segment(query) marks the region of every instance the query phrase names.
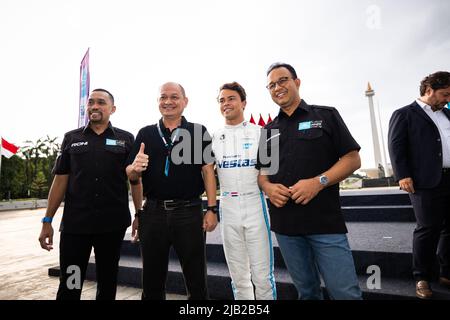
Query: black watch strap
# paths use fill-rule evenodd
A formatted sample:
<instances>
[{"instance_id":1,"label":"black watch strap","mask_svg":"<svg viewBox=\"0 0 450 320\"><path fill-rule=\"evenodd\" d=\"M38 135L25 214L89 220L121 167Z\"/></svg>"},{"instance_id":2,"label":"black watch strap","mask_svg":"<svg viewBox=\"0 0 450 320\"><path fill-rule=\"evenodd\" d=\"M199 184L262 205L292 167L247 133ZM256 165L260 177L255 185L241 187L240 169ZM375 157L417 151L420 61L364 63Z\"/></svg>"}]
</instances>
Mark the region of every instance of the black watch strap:
<instances>
[{"instance_id":1,"label":"black watch strap","mask_svg":"<svg viewBox=\"0 0 450 320\"><path fill-rule=\"evenodd\" d=\"M143 209L139 209L135 214L135 218L139 218L144 211Z\"/></svg>"},{"instance_id":2,"label":"black watch strap","mask_svg":"<svg viewBox=\"0 0 450 320\"><path fill-rule=\"evenodd\" d=\"M129 180L130 184L133 185L139 185L140 183L139 177L138 179L134 180Z\"/></svg>"},{"instance_id":3,"label":"black watch strap","mask_svg":"<svg viewBox=\"0 0 450 320\"><path fill-rule=\"evenodd\" d=\"M207 206L207 211L211 211L216 214L217 214L217 206L215 205L213 206Z\"/></svg>"}]
</instances>

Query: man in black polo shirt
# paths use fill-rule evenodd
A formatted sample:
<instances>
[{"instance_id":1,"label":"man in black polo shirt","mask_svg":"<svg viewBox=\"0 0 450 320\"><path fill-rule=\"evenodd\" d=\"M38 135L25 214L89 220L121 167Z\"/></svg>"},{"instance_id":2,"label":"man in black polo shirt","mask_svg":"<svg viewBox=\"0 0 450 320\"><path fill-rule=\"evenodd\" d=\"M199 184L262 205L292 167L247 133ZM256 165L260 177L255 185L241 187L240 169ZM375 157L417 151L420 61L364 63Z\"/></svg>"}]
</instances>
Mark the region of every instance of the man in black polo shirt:
<instances>
[{"instance_id":1,"label":"man in black polo shirt","mask_svg":"<svg viewBox=\"0 0 450 320\"><path fill-rule=\"evenodd\" d=\"M204 231L213 231L217 225L216 208L216 183L213 166L214 159L211 154L211 138L204 126L186 121L182 114L188 102L184 89L180 84L170 82L161 86L158 100L160 112L162 116L158 123L142 128L139 132L128 159L127 174L131 181L138 181L141 177L146 201L144 207L133 223L133 228L138 228L143 264L143 288L142 299L165 299L165 286L168 270L169 249L173 245L181 264L187 291L188 299L207 299L205 243ZM204 217L202 212L201 195L206 190L208 208ZM208 160L202 155L209 155Z\"/></svg>"},{"instance_id":2,"label":"man in black polo shirt","mask_svg":"<svg viewBox=\"0 0 450 320\"><path fill-rule=\"evenodd\" d=\"M42 248L51 251L53 244L53 229L51 225L52 219L64 198L65 202L64 211L60 228L60 283L56 299L65 300L79 300L92 246L95 253L97 281L97 300L114 300L116 293L118 265L122 241L126 230L130 223L130 217L127 182L127 176L125 171L126 161L134 140L133 135L126 131L113 127L109 121L110 115L115 112L114 97L105 89L96 89L90 94L87 109L90 123L85 127L74 130L65 134L60 153L53 170L55 176L49 193L47 210L43 222L39 240ZM142 184L131 185L135 207L140 208L142 201Z\"/></svg>"},{"instance_id":3,"label":"man in black polo shirt","mask_svg":"<svg viewBox=\"0 0 450 320\"><path fill-rule=\"evenodd\" d=\"M271 229L275 232L280 249L289 272L298 291L301 299L322 299L319 272L332 299L361 299L361 293L355 271L354 263L346 235L347 229L340 209L339 192L339 182L360 167L359 146L351 135L341 117L335 108L307 104L299 95L300 80L292 66L282 63L275 63L267 71L268 83L267 87L274 102L280 106L280 112L273 122L267 125L267 137L261 136L260 154L270 154L271 164L259 156L257 168L261 168L258 182L270 201ZM273 165L273 161L279 161L279 168L277 172L267 172L266 168Z\"/></svg>"}]
</instances>

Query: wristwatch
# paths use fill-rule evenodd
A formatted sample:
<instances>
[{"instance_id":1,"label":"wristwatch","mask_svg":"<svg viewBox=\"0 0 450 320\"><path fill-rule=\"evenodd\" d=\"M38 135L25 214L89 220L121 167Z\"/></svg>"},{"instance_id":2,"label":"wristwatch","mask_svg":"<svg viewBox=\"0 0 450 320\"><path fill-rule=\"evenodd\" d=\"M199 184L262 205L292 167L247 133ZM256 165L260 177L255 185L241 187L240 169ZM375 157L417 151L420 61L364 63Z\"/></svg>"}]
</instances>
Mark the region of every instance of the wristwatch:
<instances>
[{"instance_id":1,"label":"wristwatch","mask_svg":"<svg viewBox=\"0 0 450 320\"><path fill-rule=\"evenodd\" d=\"M324 175L320 175L322 176L319 176L319 181L321 185L326 186L328 185L329 181L328 177Z\"/></svg>"},{"instance_id":2,"label":"wristwatch","mask_svg":"<svg viewBox=\"0 0 450 320\"><path fill-rule=\"evenodd\" d=\"M52 217L43 217L41 221L43 223L51 223L53 219Z\"/></svg>"},{"instance_id":3,"label":"wristwatch","mask_svg":"<svg viewBox=\"0 0 450 320\"><path fill-rule=\"evenodd\" d=\"M144 211L143 209L138 209L135 214L135 218L139 218Z\"/></svg>"},{"instance_id":4,"label":"wristwatch","mask_svg":"<svg viewBox=\"0 0 450 320\"><path fill-rule=\"evenodd\" d=\"M139 185L140 183L139 177L138 179L134 180L129 179L131 180L129 180L131 186L132 185Z\"/></svg>"},{"instance_id":5,"label":"wristwatch","mask_svg":"<svg viewBox=\"0 0 450 320\"><path fill-rule=\"evenodd\" d=\"M217 206L215 205L213 206L207 206L207 211L211 211L215 214L217 214Z\"/></svg>"}]
</instances>

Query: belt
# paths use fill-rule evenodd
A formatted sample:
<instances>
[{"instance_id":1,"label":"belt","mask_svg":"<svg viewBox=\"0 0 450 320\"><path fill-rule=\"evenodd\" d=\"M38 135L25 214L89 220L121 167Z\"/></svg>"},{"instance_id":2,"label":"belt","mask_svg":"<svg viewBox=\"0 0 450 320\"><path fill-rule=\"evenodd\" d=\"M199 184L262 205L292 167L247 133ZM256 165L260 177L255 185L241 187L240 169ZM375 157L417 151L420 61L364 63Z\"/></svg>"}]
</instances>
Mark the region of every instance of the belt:
<instances>
[{"instance_id":1,"label":"belt","mask_svg":"<svg viewBox=\"0 0 450 320\"><path fill-rule=\"evenodd\" d=\"M183 208L186 207L190 207L200 205L202 204L202 200L198 198L188 200L176 199L161 200L155 199L150 199L148 200L149 204L156 204L156 207L163 209L167 211L170 211Z\"/></svg>"}]
</instances>

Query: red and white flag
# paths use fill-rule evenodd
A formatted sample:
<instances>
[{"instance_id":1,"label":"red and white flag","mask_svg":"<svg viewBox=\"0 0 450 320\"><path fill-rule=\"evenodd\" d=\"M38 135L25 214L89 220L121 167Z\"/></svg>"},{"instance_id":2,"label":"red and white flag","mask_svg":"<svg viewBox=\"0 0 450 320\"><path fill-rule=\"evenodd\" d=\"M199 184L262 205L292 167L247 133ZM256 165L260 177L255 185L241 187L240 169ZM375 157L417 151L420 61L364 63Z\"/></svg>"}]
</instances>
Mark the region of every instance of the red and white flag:
<instances>
[{"instance_id":1,"label":"red and white flag","mask_svg":"<svg viewBox=\"0 0 450 320\"><path fill-rule=\"evenodd\" d=\"M266 124L262 117L261 113L260 115L260 119L259 117L258 125L264 127Z\"/></svg>"},{"instance_id":2,"label":"red and white flag","mask_svg":"<svg viewBox=\"0 0 450 320\"><path fill-rule=\"evenodd\" d=\"M10 158L19 151L19 147L15 146L15 145L8 142L2 138L1 139L1 146L0 151L1 149L1 155L5 156L6 158Z\"/></svg>"},{"instance_id":3,"label":"red and white flag","mask_svg":"<svg viewBox=\"0 0 450 320\"><path fill-rule=\"evenodd\" d=\"M270 115L270 114L269 112L269 116L267 120L267 124L268 124L273 121Z\"/></svg>"},{"instance_id":4,"label":"red and white flag","mask_svg":"<svg viewBox=\"0 0 450 320\"><path fill-rule=\"evenodd\" d=\"M254 119L252 113L249 121L249 122L253 124L257 124L256 123Z\"/></svg>"}]
</instances>

